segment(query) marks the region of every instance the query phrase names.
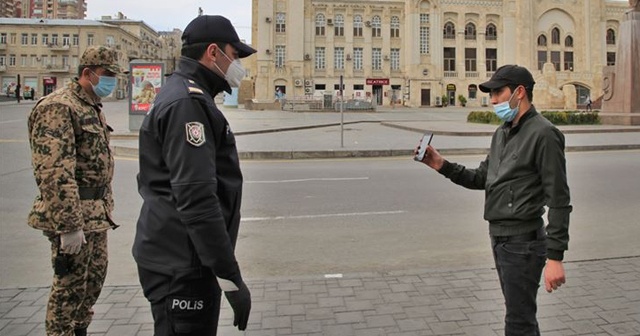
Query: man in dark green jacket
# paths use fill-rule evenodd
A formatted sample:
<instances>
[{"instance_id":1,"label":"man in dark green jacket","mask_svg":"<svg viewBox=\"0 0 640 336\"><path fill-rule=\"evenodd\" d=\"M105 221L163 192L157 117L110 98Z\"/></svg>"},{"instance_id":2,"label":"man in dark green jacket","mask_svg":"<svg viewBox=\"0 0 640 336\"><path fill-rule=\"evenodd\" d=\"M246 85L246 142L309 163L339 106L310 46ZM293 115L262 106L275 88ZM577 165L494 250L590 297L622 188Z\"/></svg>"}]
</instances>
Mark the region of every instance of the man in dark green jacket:
<instances>
[{"instance_id":1,"label":"man in dark green jacket","mask_svg":"<svg viewBox=\"0 0 640 336\"><path fill-rule=\"evenodd\" d=\"M532 104L532 93L535 82L530 72L526 68L515 65L506 65L499 68L489 81L480 85L481 92L489 92L494 111L504 123L497 129L492 138L490 152L477 169L469 169L461 165L447 161L430 145L422 162L434 169L455 183L470 189L485 190L485 203L484 218L488 221L495 263L506 305L505 335L540 335L536 314L537 308L536 297L542 271L546 263L544 275L546 291L551 292L565 283L565 274L562 262L569 239L568 228L571 209L569 188L567 184L563 134L539 113ZM549 208L548 223L545 228L543 217L545 205Z\"/></svg>"}]
</instances>

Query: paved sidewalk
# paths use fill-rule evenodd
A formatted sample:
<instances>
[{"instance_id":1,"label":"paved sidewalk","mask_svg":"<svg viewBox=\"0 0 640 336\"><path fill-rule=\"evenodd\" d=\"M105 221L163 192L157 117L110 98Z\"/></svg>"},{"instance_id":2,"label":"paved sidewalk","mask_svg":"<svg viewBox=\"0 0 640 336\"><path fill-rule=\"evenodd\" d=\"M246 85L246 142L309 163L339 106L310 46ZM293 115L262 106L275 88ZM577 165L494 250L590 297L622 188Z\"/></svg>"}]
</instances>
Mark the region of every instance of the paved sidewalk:
<instances>
[{"instance_id":1,"label":"paved sidewalk","mask_svg":"<svg viewBox=\"0 0 640 336\"><path fill-rule=\"evenodd\" d=\"M495 270L485 269L435 270L417 270L379 274L375 273L332 275L317 277L247 280L254 302L248 330L243 333L232 328L232 313L225 301L221 316L219 335L303 335L370 336L469 335L478 336L503 334L503 302ZM539 293L539 318L542 334L546 336L589 335L610 335L625 336L640 335L640 257L565 263L569 281L557 292L548 295L542 288ZM152 320L149 307L138 286L105 287L96 307L94 319L88 334L96 336L152 336ZM48 288L0 289L0 336L44 335L44 317Z\"/></svg>"}]
</instances>

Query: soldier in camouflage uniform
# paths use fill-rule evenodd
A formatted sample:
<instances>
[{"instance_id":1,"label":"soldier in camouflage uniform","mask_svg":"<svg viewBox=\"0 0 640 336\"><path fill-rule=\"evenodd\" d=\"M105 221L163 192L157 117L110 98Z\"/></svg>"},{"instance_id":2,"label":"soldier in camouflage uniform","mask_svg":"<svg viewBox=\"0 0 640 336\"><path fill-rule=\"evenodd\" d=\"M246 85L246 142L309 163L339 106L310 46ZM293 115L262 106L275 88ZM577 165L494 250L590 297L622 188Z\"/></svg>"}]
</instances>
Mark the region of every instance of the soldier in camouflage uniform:
<instances>
[{"instance_id":1,"label":"soldier in camouflage uniform","mask_svg":"<svg viewBox=\"0 0 640 336\"><path fill-rule=\"evenodd\" d=\"M47 307L46 328L47 335L66 336L85 335L93 313L92 308L99 296L106 276L108 258L107 251L107 229L118 227L111 219L113 204L111 184L114 167L114 161L109 146L110 129L101 110L101 98L108 96L115 89L116 74L124 72L117 62L117 52L105 47L93 46L88 48L81 57L78 76L66 87L57 90L39 101L29 116L28 127L34 174L39 191L27 221L31 227L41 230L50 239L54 272L53 282Z\"/></svg>"}]
</instances>

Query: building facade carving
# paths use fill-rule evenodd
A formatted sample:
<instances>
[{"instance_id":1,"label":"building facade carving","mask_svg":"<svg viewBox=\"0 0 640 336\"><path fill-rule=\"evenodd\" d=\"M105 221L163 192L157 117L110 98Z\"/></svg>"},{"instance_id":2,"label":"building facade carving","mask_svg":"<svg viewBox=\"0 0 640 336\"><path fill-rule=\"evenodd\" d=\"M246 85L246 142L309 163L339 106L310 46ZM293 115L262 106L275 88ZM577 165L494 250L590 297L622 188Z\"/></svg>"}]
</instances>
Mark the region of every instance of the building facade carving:
<instances>
[{"instance_id":1,"label":"building facade carving","mask_svg":"<svg viewBox=\"0 0 640 336\"><path fill-rule=\"evenodd\" d=\"M488 105L488 96L479 92L478 85L487 80L501 64L519 64L531 70L538 84L534 96L536 105L543 108L560 108L582 104L589 97L594 100L603 95L603 67L615 63L616 37L622 16L629 7L627 2L602 0L566 1L544 0L373 0L367 1L345 0L253 0L253 18L252 44L258 51L250 63L255 99L271 100L277 87L289 97L310 97L323 98L330 95L335 99L340 91L339 80L343 78L344 99L366 99L381 105L389 105L393 96L406 106L460 105L459 96L465 97L467 106ZM567 94L573 87L576 94Z\"/></svg>"}]
</instances>

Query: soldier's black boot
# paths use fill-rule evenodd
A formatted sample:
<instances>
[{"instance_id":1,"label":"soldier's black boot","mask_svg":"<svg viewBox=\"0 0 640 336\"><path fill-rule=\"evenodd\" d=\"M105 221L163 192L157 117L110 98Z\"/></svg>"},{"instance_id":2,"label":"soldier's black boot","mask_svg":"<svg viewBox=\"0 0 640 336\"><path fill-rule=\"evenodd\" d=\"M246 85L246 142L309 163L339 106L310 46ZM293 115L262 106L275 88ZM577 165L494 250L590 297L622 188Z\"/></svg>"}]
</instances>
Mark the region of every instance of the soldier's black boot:
<instances>
[{"instance_id":1,"label":"soldier's black boot","mask_svg":"<svg viewBox=\"0 0 640 336\"><path fill-rule=\"evenodd\" d=\"M84 328L80 329L75 329L74 332L74 336L87 336L87 328Z\"/></svg>"}]
</instances>

